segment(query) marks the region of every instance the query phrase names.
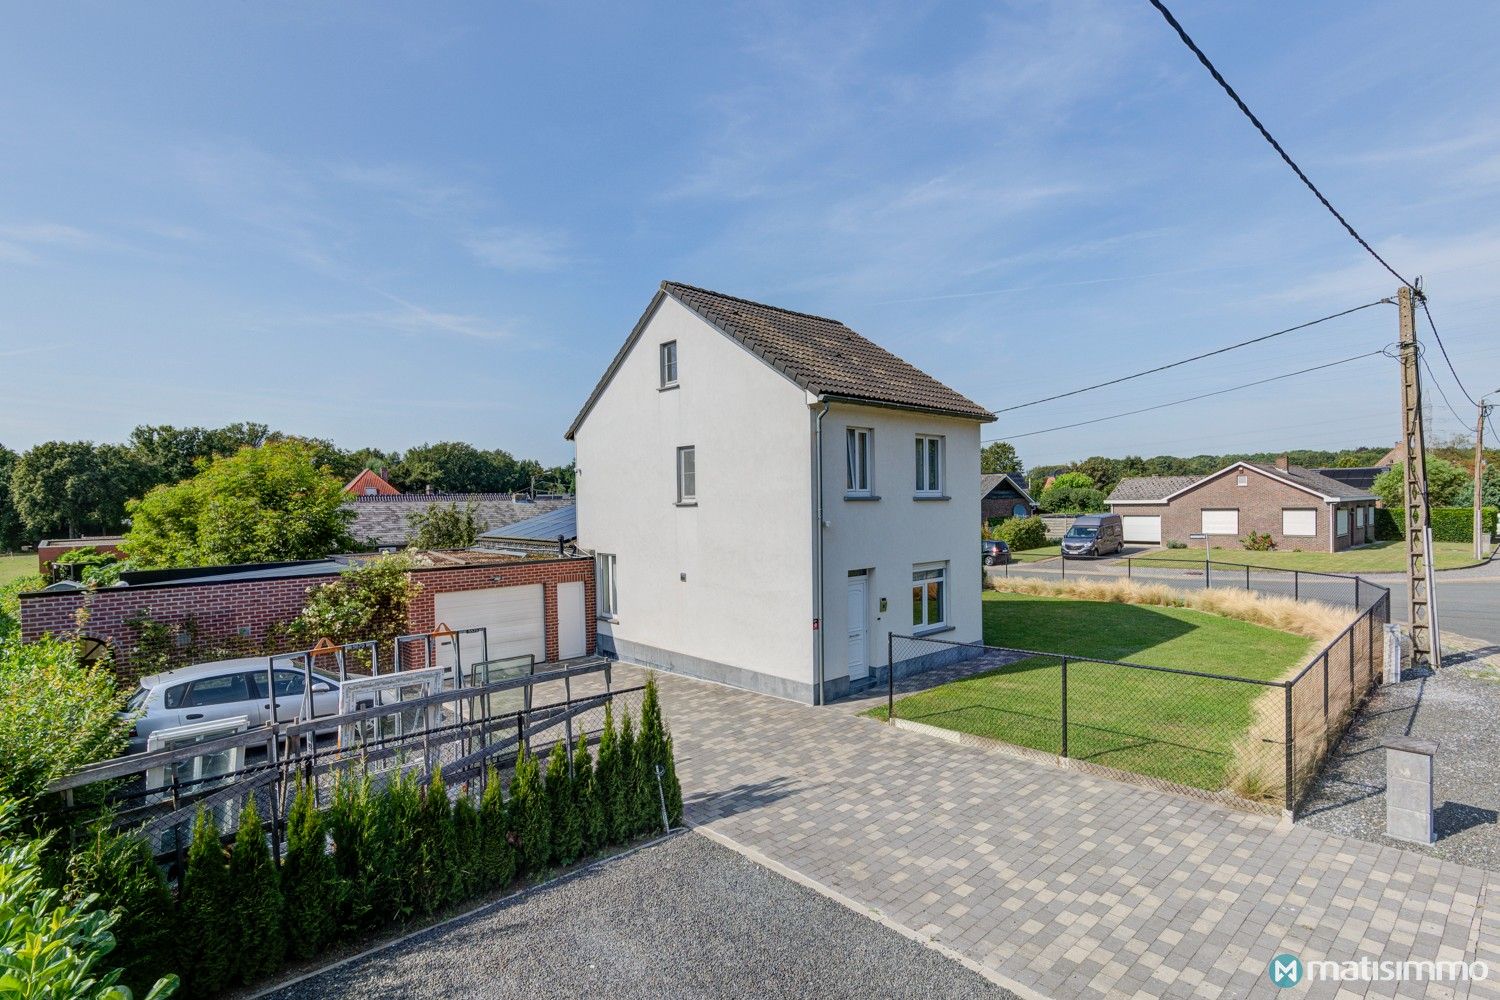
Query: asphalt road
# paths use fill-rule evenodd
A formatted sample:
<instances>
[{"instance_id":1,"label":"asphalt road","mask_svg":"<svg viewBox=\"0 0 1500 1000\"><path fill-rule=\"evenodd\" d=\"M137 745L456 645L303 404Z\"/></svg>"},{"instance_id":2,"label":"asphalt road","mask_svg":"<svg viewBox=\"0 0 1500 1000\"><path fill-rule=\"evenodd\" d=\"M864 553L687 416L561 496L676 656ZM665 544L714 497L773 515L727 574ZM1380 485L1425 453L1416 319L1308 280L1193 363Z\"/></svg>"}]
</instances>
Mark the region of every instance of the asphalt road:
<instances>
[{"instance_id":1,"label":"asphalt road","mask_svg":"<svg viewBox=\"0 0 1500 1000\"><path fill-rule=\"evenodd\" d=\"M526 998L530 1000L589 998L714 1000L745 997L821 1000L936 1000L1015 997L945 957L690 831L420 935L272 994L278 1000L322 998Z\"/></svg>"}]
</instances>

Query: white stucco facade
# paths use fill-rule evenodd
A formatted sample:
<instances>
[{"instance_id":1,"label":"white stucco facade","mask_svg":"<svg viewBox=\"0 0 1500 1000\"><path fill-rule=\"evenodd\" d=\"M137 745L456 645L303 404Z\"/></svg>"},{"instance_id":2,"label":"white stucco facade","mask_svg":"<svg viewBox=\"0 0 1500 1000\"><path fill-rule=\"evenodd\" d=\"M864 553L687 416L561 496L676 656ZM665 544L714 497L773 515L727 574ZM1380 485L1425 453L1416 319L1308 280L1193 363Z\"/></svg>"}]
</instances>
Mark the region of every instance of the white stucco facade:
<instances>
[{"instance_id":1,"label":"white stucco facade","mask_svg":"<svg viewBox=\"0 0 1500 1000\"><path fill-rule=\"evenodd\" d=\"M943 621L929 629L937 637L967 642L981 639L978 515L979 421L900 409L830 402L822 424L823 530L818 529L817 419L826 404L672 297L658 297L575 429L579 545L613 559L617 608L600 608L599 647L628 660L805 701L818 701L819 642L823 650L823 698L837 697L849 691L854 646L862 641L864 666L853 683L874 678L886 664L886 634L913 632L913 568L943 569ZM846 498L847 433L854 426L868 433L870 497ZM942 490L919 500L916 488L916 437L920 434L940 441ZM679 448L694 449L694 499L679 503ZM662 387L661 344L675 343L676 383ZM852 591L866 612L862 634L851 605L850 572L864 580ZM817 599L821 540L822 603Z\"/></svg>"}]
</instances>

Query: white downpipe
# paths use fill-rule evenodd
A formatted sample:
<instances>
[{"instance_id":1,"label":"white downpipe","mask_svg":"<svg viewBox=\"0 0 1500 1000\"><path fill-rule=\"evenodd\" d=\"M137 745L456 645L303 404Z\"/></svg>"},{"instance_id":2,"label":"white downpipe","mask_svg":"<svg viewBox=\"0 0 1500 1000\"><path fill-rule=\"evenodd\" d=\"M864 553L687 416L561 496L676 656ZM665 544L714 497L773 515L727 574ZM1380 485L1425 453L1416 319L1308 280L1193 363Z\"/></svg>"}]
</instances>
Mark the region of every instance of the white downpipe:
<instances>
[{"instance_id":1,"label":"white downpipe","mask_svg":"<svg viewBox=\"0 0 1500 1000\"><path fill-rule=\"evenodd\" d=\"M825 399L821 411L815 416L815 450L814 473L815 506L817 522L814 538L815 550L814 570L815 618L817 625L814 648L815 663L814 705L824 704L825 659L824 654L824 550L823 537L825 522L825 506L823 476L823 419L831 408L830 402Z\"/></svg>"}]
</instances>

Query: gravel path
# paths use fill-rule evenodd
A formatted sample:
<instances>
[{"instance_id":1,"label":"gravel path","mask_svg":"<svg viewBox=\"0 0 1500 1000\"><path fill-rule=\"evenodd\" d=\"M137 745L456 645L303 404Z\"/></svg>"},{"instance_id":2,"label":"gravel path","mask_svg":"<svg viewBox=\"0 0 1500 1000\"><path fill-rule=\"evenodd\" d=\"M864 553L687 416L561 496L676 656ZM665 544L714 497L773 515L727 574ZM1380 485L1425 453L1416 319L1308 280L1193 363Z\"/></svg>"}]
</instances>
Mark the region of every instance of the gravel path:
<instances>
[{"instance_id":1,"label":"gravel path","mask_svg":"<svg viewBox=\"0 0 1500 1000\"><path fill-rule=\"evenodd\" d=\"M270 995L281 1000L321 998L525 997L529 1000L604 998L822 998L929 1000L1014 997L953 961L697 835L687 833L416 937Z\"/></svg>"},{"instance_id":2,"label":"gravel path","mask_svg":"<svg viewBox=\"0 0 1500 1000\"><path fill-rule=\"evenodd\" d=\"M1398 684L1379 687L1345 737L1302 806L1299 823L1373 842L1419 851L1459 863L1500 871L1500 746L1500 660L1494 647L1445 635L1445 668L1436 674L1423 670ZM1406 734L1435 739L1441 744L1434 762L1435 844L1426 847L1385 838L1385 754L1381 747L1387 737Z\"/></svg>"}]
</instances>

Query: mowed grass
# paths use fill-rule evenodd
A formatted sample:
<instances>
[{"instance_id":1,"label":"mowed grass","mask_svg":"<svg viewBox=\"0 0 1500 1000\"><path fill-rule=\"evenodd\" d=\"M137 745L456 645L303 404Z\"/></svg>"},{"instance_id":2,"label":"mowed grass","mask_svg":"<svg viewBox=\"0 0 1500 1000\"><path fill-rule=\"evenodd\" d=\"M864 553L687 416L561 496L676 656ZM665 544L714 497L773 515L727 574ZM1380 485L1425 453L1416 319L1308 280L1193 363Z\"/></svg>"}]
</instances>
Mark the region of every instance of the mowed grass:
<instances>
[{"instance_id":1,"label":"mowed grass","mask_svg":"<svg viewBox=\"0 0 1500 1000\"><path fill-rule=\"evenodd\" d=\"M1068 756L1210 790L1223 789L1236 744L1251 728L1253 702L1267 690L1264 686L1070 660L1068 671ZM1265 680L1278 680L1305 660L1313 641L1297 635L1187 609L1119 604L986 592L983 605L985 644ZM1061 660L1056 656L1036 656L897 700L897 717L1052 753L1062 752ZM884 705L868 714L884 719Z\"/></svg>"},{"instance_id":2,"label":"mowed grass","mask_svg":"<svg viewBox=\"0 0 1500 1000\"><path fill-rule=\"evenodd\" d=\"M13 555L0 555L0 586L7 584L20 577L38 572L38 564L36 555L32 552Z\"/></svg>"},{"instance_id":3,"label":"mowed grass","mask_svg":"<svg viewBox=\"0 0 1500 1000\"><path fill-rule=\"evenodd\" d=\"M1046 545L1032 549L1012 550L1012 559L1016 562L1033 562L1060 556L1060 542L1053 542Z\"/></svg>"},{"instance_id":4,"label":"mowed grass","mask_svg":"<svg viewBox=\"0 0 1500 1000\"><path fill-rule=\"evenodd\" d=\"M1335 553L1282 550L1260 552L1235 549L1212 549L1211 556L1212 561L1239 565L1246 564L1284 569L1336 573L1352 573L1405 572L1405 554L1404 541L1384 541ZM1434 556L1437 567L1441 569L1459 568L1476 564L1472 550L1472 543L1434 542ZM1137 559L1137 565L1149 565L1149 557L1177 560L1203 560L1203 551L1200 547L1175 550L1159 549Z\"/></svg>"}]
</instances>

